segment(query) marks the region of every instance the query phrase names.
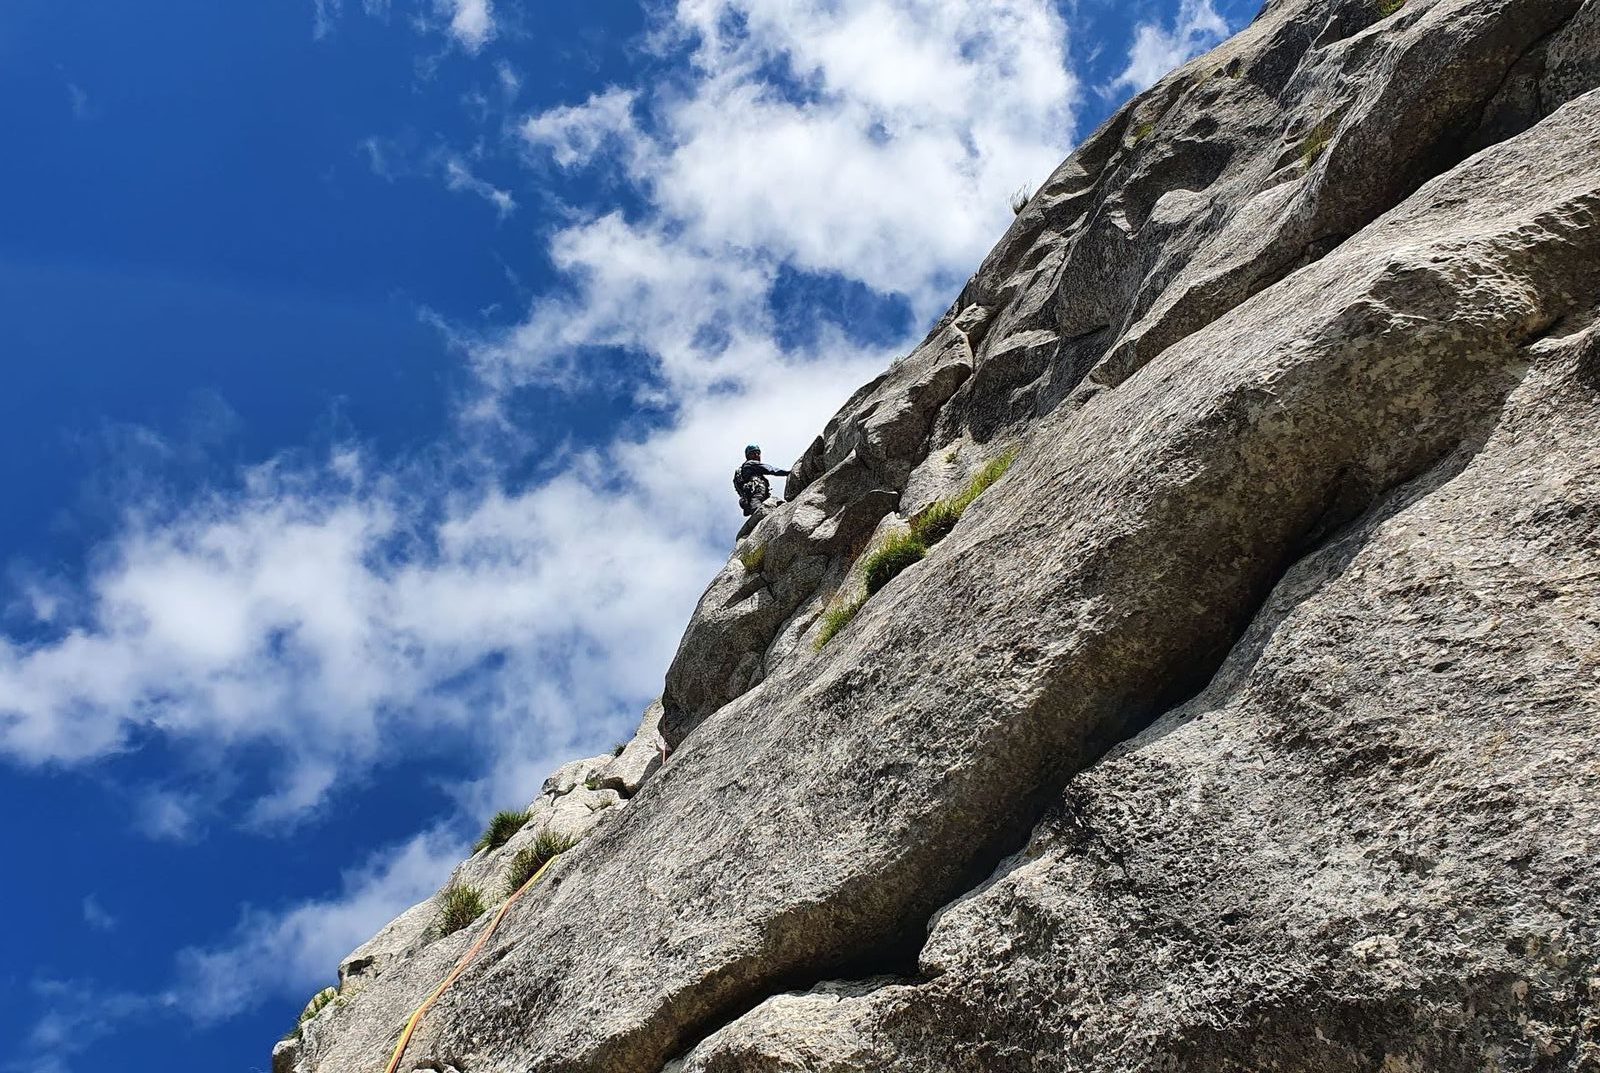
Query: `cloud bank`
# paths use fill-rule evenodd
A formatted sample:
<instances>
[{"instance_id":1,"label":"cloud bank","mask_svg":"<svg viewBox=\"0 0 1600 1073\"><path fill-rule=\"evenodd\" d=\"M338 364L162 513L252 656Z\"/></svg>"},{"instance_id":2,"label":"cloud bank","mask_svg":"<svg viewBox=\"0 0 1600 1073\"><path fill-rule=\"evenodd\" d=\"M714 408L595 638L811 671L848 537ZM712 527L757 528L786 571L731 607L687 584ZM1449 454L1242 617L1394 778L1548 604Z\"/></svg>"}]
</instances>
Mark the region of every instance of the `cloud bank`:
<instances>
[{"instance_id":1,"label":"cloud bank","mask_svg":"<svg viewBox=\"0 0 1600 1073\"><path fill-rule=\"evenodd\" d=\"M1149 87L1172 70L1225 40L1233 32L1213 6L1212 0L1183 0L1170 27L1153 22L1142 22L1137 27L1127 66L1111 84L1111 90L1137 92Z\"/></svg>"},{"instance_id":2,"label":"cloud bank","mask_svg":"<svg viewBox=\"0 0 1600 1073\"><path fill-rule=\"evenodd\" d=\"M349 446L310 465L274 459L244 473L238 491L209 493L159 511L138 503L74 601L79 613L38 641L0 640L0 750L22 764L80 764L131 747L147 731L219 753L267 744L279 761L273 789L243 806L246 819L291 821L316 809L342 781L419 740L516 726L532 752L555 754L600 725L612 731L633 715L622 706L653 694L696 593L727 550L729 452L752 437L797 454L842 397L904 345L861 346L826 305L805 311L815 327L802 345L785 345L770 304L780 271L848 280L910 301L920 322L932 317L1006 223L1005 192L1050 170L1071 140L1077 84L1067 70L1065 26L1040 0L863 0L767 5L744 0L685 0L657 27L656 48L678 58L674 78L610 91L524 118L519 139L561 168L609 169L646 208L627 213L596 203L549 237L549 254L565 283L534 301L519 324L460 342L483 388L444 464L398 469ZM510 391L579 391L602 375L657 416L601 445L561 457L540 480L517 484L476 436ZM452 159L447 184L511 209L511 198ZM451 0L455 20L471 34L490 26L487 4Z\"/></svg>"},{"instance_id":3,"label":"cloud bank","mask_svg":"<svg viewBox=\"0 0 1600 1073\"><path fill-rule=\"evenodd\" d=\"M1067 65L1067 26L1048 0L680 0L653 27L651 77L522 117L511 126L531 184L547 169L593 177L594 203L569 206L546 249L561 281L501 330L451 329L475 385L452 437L419 462L376 459L357 443L310 461L275 458L241 473L238 486L167 504L136 503L63 609L42 607L31 634L0 637L0 755L20 765L85 766L154 738L220 764L246 754L271 757L265 788L146 787L143 827L157 837L198 838L197 814L278 830L316 819L339 790L395 756L446 758L462 772L461 815L526 801L554 762L629 729L658 685L695 598L725 557L738 518L726 481L743 443L758 438L775 458L798 454L846 395L919 336L1008 223L1008 192L1043 179L1071 146L1080 87ZM325 978L340 956L441 880L462 849L442 827L375 857L333 896L246 914L232 936L180 958L174 992L204 1018L226 1017L274 990L299 991ZM582 449L515 427L515 398L526 392L623 397L638 415ZM778 315L776 290L798 279L828 288L846 284L910 310L903 338L875 337L821 297ZM464 49L480 50L497 32L486 0L444 0L435 11ZM510 213L517 202L454 159L444 182ZM338 16L337 0L318 0L319 26Z\"/></svg>"}]
</instances>

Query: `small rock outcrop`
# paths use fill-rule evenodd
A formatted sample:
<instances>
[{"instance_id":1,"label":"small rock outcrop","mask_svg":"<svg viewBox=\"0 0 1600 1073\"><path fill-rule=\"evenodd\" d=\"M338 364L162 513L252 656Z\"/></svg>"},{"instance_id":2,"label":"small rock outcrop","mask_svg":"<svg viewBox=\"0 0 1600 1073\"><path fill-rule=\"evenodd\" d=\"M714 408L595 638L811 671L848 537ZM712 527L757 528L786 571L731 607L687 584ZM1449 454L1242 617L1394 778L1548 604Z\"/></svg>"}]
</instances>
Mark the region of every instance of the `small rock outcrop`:
<instances>
[{"instance_id":1,"label":"small rock outcrop","mask_svg":"<svg viewBox=\"0 0 1600 1073\"><path fill-rule=\"evenodd\" d=\"M523 900L418 1030L403 1068L481 1073L753 1073L1207 1071L1600 1071L1600 766L1600 140L1600 0L1273 0L1246 32L1132 100L1040 188L925 342L849 400L795 465L782 505L755 523L703 597L638 737L616 756L573 762L551 777L513 841L464 863L456 880L491 887L518 848L547 830L582 839ZM484 926L437 939L424 902L346 959L340 994L274 1056L278 1073L380 1072L406 1019ZM865 599L863 557L1012 452L1017 462L926 553Z\"/></svg>"}]
</instances>

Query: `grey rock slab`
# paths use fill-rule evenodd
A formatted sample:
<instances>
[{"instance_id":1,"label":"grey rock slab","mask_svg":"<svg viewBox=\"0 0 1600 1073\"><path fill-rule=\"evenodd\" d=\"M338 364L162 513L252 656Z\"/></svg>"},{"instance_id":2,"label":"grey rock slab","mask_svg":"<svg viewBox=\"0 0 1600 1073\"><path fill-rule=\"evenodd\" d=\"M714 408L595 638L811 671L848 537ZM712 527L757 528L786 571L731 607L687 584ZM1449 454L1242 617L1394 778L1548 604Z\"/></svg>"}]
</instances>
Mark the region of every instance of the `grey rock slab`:
<instances>
[{"instance_id":1,"label":"grey rock slab","mask_svg":"<svg viewBox=\"0 0 1600 1073\"><path fill-rule=\"evenodd\" d=\"M1063 403L1079 406L1094 390L1119 385L1156 355L1346 240L1422 182L1459 161L1519 63L1543 49L1564 57L1557 65L1573 89L1594 75L1587 45L1591 7L1574 0L1415 0L1387 19L1372 0L1280 0L1219 51L1185 66L1124 109L1047 182L974 277L944 320L915 351L851 398L797 464L788 494L802 497L842 469L860 466L883 491L822 523L816 502L792 511L782 508L740 530L740 541L768 542L771 579L822 535L841 535L829 557L876 524L926 460L962 440L1006 442ZM810 585L768 590L731 562L701 600L665 679L666 739L674 746L707 716L771 676L775 651L793 659L794 647L777 643L797 614L814 614L818 590ZM1546 114L1541 101L1509 117L1495 137L1509 137Z\"/></svg>"},{"instance_id":2,"label":"grey rock slab","mask_svg":"<svg viewBox=\"0 0 1600 1073\"><path fill-rule=\"evenodd\" d=\"M548 815L540 824L541 829L573 840L583 838L598 824L609 817L609 813L623 804L624 800L616 790L581 787L554 800Z\"/></svg>"},{"instance_id":3,"label":"grey rock slab","mask_svg":"<svg viewBox=\"0 0 1600 1073\"><path fill-rule=\"evenodd\" d=\"M982 339L989 311L974 303L936 332L919 348L848 402L798 464L786 490L790 500L739 530L740 549L705 592L691 618L665 679L662 731L669 747L675 747L704 717L760 683L770 671L764 658L784 627L816 594L834 559L859 555L862 538L898 503L898 493L927 452L929 436L942 408L973 371L972 339ZM760 548L761 564L757 571L746 567L740 555Z\"/></svg>"},{"instance_id":4,"label":"grey rock slab","mask_svg":"<svg viewBox=\"0 0 1600 1073\"><path fill-rule=\"evenodd\" d=\"M913 517L939 499L951 496L959 492L973 471L973 459L982 459L984 448L968 440L958 440L932 453L911 473L899 505L902 516Z\"/></svg>"},{"instance_id":5,"label":"grey rock slab","mask_svg":"<svg viewBox=\"0 0 1600 1073\"><path fill-rule=\"evenodd\" d=\"M661 733L669 748L674 747L706 716L761 682L767 672L763 657L791 616L817 591L834 559L854 559L864 538L895 505L899 497L858 454L852 451L804 489L796 499L777 509L749 534L743 547L760 553L759 569L752 569L736 554L712 582L699 601L668 670L662 700Z\"/></svg>"},{"instance_id":6,"label":"grey rock slab","mask_svg":"<svg viewBox=\"0 0 1600 1073\"><path fill-rule=\"evenodd\" d=\"M621 753L596 772L597 789L614 791L624 797L632 797L660 767L664 743L661 738L659 728L663 708L659 700L648 708L634 737L624 746Z\"/></svg>"},{"instance_id":7,"label":"grey rock slab","mask_svg":"<svg viewBox=\"0 0 1600 1073\"><path fill-rule=\"evenodd\" d=\"M892 489L901 487L914 464L924 456L927 437L939 410L972 372L973 358L967 336L954 324L895 367L882 384L841 421L835 434L827 439L824 459L833 466L855 453Z\"/></svg>"},{"instance_id":8,"label":"grey rock slab","mask_svg":"<svg viewBox=\"0 0 1600 1073\"><path fill-rule=\"evenodd\" d=\"M556 797L569 793L597 777L598 773L608 765L612 758L603 755L572 761L563 765L545 781L541 790L541 796Z\"/></svg>"},{"instance_id":9,"label":"grey rock slab","mask_svg":"<svg viewBox=\"0 0 1600 1073\"><path fill-rule=\"evenodd\" d=\"M1035 329L1011 334L986 351L967 387L969 396L963 417L972 437L980 442L988 441L1003 427L1028 423L1035 415L1035 386L1056 362L1061 350L1061 339L1053 330Z\"/></svg>"},{"instance_id":10,"label":"grey rock slab","mask_svg":"<svg viewBox=\"0 0 1600 1073\"><path fill-rule=\"evenodd\" d=\"M1050 367L1034 401L1041 415L1064 400L1090 369L1097 383L1115 386L1159 352L1336 246L1420 184L1477 149L1471 134L1526 56L1570 39L1571 94L1593 87L1597 74L1584 47L1578 0L1413 0L1387 19L1372 0L1290 1L1270 4L1238 38L1175 72L1117 115L1079 150L1079 165L1051 177L1036 200L1071 202L1071 211L1050 222L1025 212L971 282L962 298L994 307L989 344L1022 330L1053 330L1065 341L1094 342ZM969 382L940 424L942 443L966 428L980 441L1029 418L1013 383L994 393ZM1563 103L1552 91L1502 125L1495 138L1512 137Z\"/></svg>"},{"instance_id":11,"label":"grey rock slab","mask_svg":"<svg viewBox=\"0 0 1600 1073\"><path fill-rule=\"evenodd\" d=\"M549 789L529 807L530 820L501 847L474 853L454 869L446 886L457 885L477 888L487 906L493 906L508 893L507 878L513 858L546 831L574 841L580 840L608 816L608 811L624 805L624 799L615 789L599 787L602 757L566 764L544 784ZM424 947L436 940L439 893L411 907L341 961L337 973L342 994L349 994L368 985L387 972L407 969L409 960ZM572 780L578 776L598 783L594 790ZM646 727L654 727L647 712Z\"/></svg>"},{"instance_id":12,"label":"grey rock slab","mask_svg":"<svg viewBox=\"0 0 1600 1073\"><path fill-rule=\"evenodd\" d=\"M389 923L376 935L344 958L337 967L340 990L363 986L396 964L402 963L424 943L437 914L436 901L431 897L412 907Z\"/></svg>"},{"instance_id":13,"label":"grey rock slab","mask_svg":"<svg viewBox=\"0 0 1600 1073\"><path fill-rule=\"evenodd\" d=\"M1600 0L1589 0L1563 29L1553 36L1543 54L1539 84L1538 107L1542 112L1552 110L1600 86Z\"/></svg>"},{"instance_id":14,"label":"grey rock slab","mask_svg":"<svg viewBox=\"0 0 1600 1073\"><path fill-rule=\"evenodd\" d=\"M1385 495L1488 433L1532 360L1530 346L1564 319L1589 308L1600 285L1600 103L1590 94L1525 134L1462 164L1326 255L1159 354L1116 387L1038 422L1010 475L986 494L924 562L867 603L855 623L818 656L770 670L760 687L711 714L629 804L559 863L566 867L517 905L479 963L442 1000L417 1037L418 1057L472 1054L474 1070L650 1072L784 980L821 977L916 935L930 915L1011 849L1070 778L1217 666L1292 561ZM393 1034L415 989L411 973L378 979L340 1012L365 1028L332 1039L300 1065L329 1073L369 1068L372 1037Z\"/></svg>"},{"instance_id":15,"label":"grey rock slab","mask_svg":"<svg viewBox=\"0 0 1600 1073\"><path fill-rule=\"evenodd\" d=\"M1070 783L1027 844L985 887L939 914L921 958L922 984L897 983L841 999L838 987L772 998L705 1041L684 1062L685 1073L853 1073L866 1070L945 1073L1315 1070L1321 1073L1594 1069L1600 1060L1600 943L1594 909L1600 894L1600 770L1592 761L1600 711L1600 386L1580 373L1585 355L1600 352L1600 333L1591 326L1529 347L1532 366L1483 444L1470 443L1289 571L1207 690Z\"/></svg>"}]
</instances>

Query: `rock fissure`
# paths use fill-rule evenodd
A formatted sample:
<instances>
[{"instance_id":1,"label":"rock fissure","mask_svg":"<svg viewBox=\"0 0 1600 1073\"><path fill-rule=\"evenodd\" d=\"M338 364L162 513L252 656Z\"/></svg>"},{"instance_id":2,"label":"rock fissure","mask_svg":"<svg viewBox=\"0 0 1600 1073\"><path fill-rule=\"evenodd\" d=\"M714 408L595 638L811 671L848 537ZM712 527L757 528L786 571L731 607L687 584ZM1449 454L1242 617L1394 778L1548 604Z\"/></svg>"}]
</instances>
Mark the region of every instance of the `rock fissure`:
<instances>
[{"instance_id":1,"label":"rock fissure","mask_svg":"<svg viewBox=\"0 0 1600 1073\"><path fill-rule=\"evenodd\" d=\"M1191 799L1181 793L1163 806L1175 779L1194 778L1187 766L1154 778L1149 759L1221 732L1229 710L1258 701L1250 686L1283 660L1284 630L1321 608L1337 589L1368 584L1369 570L1394 558L1392 538L1435 504L1453 499L1473 512L1483 493L1484 444L1475 438L1425 473L1382 497L1368 512L1293 566L1205 692L1076 777L1041 824L1027 852L1013 859L981 890L946 909L920 980L841 1002L828 995L781 996L704 1045L684 1066L688 1073L806 1069L823 1073L874 1068L890 1054L913 1069L1008 1071L1033 1070L1039 1053L1055 1053L1071 1069L1176 1067L1215 1070L1261 1067L1261 1055L1288 1056L1302 1070L1392 1069L1395 1039L1413 1039L1428 1068L1476 1069L1475 1041L1503 1056L1518 1054L1495 1040L1527 1023L1514 992L1528 989L1527 969L1495 968L1467 985L1468 1016L1440 1018L1448 1044L1432 1042L1417 1010L1461 1008L1448 962L1443 977L1386 990L1368 983L1333 1010L1313 979L1339 976L1348 957L1336 940L1301 959L1280 957L1277 978L1228 977L1229 966L1256 954L1248 927L1258 895L1218 877L1224 899L1206 898L1148 860L1151 846L1161 839L1194 854L1193 827L1162 831ZM1153 1011L1162 1028L1119 1019L1120 1035L1108 1038L1095 1024L1094 987L1107 988L1118 973L1160 978L1164 964L1130 907L1107 901L1073 908L1086 928L1074 938L1082 952L1052 966L1048 979L1033 974L1030 958L1046 950L1064 909L1041 901L1038 872L1065 864L1102 872L1101 888L1126 889L1151 900L1167 931L1158 941L1211 951L1183 974L1206 974L1247 994L1244 1002L1184 983L1173 1004ZM1438 765L1437 748L1407 758L1411 744L1378 723L1348 732L1338 757L1318 755L1328 738L1297 729L1298 741L1276 738L1302 755L1319 778L1342 783L1359 796L1377 773L1427 773ZM980 1043L997 1032L973 1018L994 1017L978 978L994 978L993 958L1006 956L1025 992L1003 1004L1012 1009L1006 1030L1026 1034L1021 1018L1030 1019L1036 1047L986 1052ZM1096 971L1107 913L1149 964L1141 968L1118 958ZM1488 438L1491 458L1515 443L1533 408L1511 400ZM1390 855L1411 882L1428 883L1441 874L1439 854L1397 848ZM1225 741L1218 762L1235 761L1233 779L1262 780L1249 745ZM1026 952L963 941L983 921L1002 932L1001 944L1032 934ZM1592 943L1568 945L1562 965L1579 981L1593 971ZM1061 1009L1051 990L1084 995L1066 1027L1038 1033ZM1369 965L1393 957L1393 948L1362 939L1358 924L1346 933ZM1576 1061L1583 1051L1578 1039L1558 1034L1545 1054ZM1514 1068L1569 1068L1534 1063L1543 1044L1537 1038L1523 1048ZM1493 1013L1482 1034L1460 1035L1473 1022L1472 1005ZM1069 874L1048 889L1068 905L1075 891ZM958 1039L978 1053L968 1060L949 1058ZM1135 798L1129 803L1107 793L1107 779ZM1544 1003L1540 1016L1560 1015L1559 1000ZM1504 803L1479 810L1490 823ZM1510 858L1525 873L1526 850ZM1121 774L1132 765L1141 771L1136 781ZM1225 854L1209 865L1225 870Z\"/></svg>"},{"instance_id":2,"label":"rock fissure","mask_svg":"<svg viewBox=\"0 0 1600 1073\"><path fill-rule=\"evenodd\" d=\"M829 990L876 989L887 986L917 987L937 977L942 970L920 963L926 939L939 917L999 882L1025 853L1039 826L1056 812L1073 779L1092 773L1097 765L1145 735L1152 726L1184 710L1210 685L1217 671L1227 662L1236 660L1258 619L1268 611L1268 595L1277 591L1285 578L1306 561L1337 545L1350 544L1349 535L1366 527L1372 519L1394 513L1407 500L1433 490L1465 467L1473 452L1468 444L1461 444L1414 475L1376 493L1353 516L1345 515L1334 532L1320 524L1295 543L1297 550L1247 611L1247 621L1218 657L1190 667L1174 669L1147 715L1130 721L1090 747L1081 765L1058 783L1041 785L1037 810L970 863L967 877L943 896L944 900L924 917L907 925L901 933L885 937L882 949L867 949L860 964L849 966L820 965L796 972L790 979L775 981L757 996L689 1031L689 1042L666 1069L671 1070L703 1042L749 1014L761 1004L782 995ZM1356 549L1352 546L1343 553L1348 561ZM1108 863L1117 864L1108 847ZM1338 498L1330 488L1329 504ZM1282 607L1271 609L1280 618Z\"/></svg>"},{"instance_id":3,"label":"rock fissure","mask_svg":"<svg viewBox=\"0 0 1600 1073\"><path fill-rule=\"evenodd\" d=\"M1276 1068L1292 1073L1508 1070L1577 1073L1600 1056L1578 907L1600 898L1600 789L1580 750L1600 732L1600 608L1582 563L1600 543L1594 295L1600 292L1600 104L1595 2L1411 0L1405 16L1365 24L1368 0L1273 0L1248 32L1123 109L1047 182L921 346L851 398L795 465L785 505L752 526L759 570L734 558L707 590L646 728L614 763L564 767L546 804L604 820L523 903L418 1037L418 1053L476 1073L648 1073L675 1055L685 1073L1067 1073ZM455 947L448 940L366 964L361 987L307 1028L294 1073L356 1073ZM820 655L806 642L829 595L854 582L862 551L962 486L1005 443L1020 460L922 560L873 597ZM1216 176L1150 175L1151 162L1198 151L1183 139L1225 143ZM1341 114L1318 154L1284 163L1284 136ZM1469 157L1464 139L1495 125L1501 97L1532 120ZM653 718L677 753L657 765Z\"/></svg>"}]
</instances>

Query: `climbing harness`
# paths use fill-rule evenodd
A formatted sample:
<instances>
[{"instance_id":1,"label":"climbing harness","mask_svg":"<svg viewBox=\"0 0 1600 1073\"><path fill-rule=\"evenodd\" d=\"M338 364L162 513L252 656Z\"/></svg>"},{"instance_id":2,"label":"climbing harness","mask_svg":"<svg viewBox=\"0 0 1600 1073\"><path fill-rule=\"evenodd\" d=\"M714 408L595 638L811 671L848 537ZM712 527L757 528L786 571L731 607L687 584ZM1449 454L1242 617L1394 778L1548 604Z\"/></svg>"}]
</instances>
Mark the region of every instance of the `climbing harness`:
<instances>
[{"instance_id":1,"label":"climbing harness","mask_svg":"<svg viewBox=\"0 0 1600 1073\"><path fill-rule=\"evenodd\" d=\"M507 913L523 893L535 885L549 867L559 858L559 853L544 863L526 883L510 896L493 918L483 933L457 963L453 970L417 1009L408 1021L384 1073L396 1073L409 1043L422 1018L447 989L455 983L496 930Z\"/></svg>"}]
</instances>

